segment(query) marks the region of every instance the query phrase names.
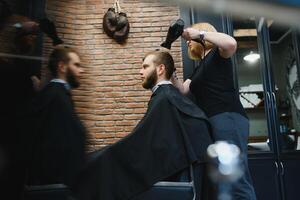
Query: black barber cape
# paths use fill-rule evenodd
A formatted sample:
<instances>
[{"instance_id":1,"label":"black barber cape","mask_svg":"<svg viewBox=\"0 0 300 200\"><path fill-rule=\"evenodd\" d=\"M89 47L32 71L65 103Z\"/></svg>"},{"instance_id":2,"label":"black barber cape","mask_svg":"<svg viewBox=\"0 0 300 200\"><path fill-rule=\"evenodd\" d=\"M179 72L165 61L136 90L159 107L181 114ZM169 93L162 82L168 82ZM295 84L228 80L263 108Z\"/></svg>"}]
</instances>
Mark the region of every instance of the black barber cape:
<instances>
[{"instance_id":1,"label":"black barber cape","mask_svg":"<svg viewBox=\"0 0 300 200\"><path fill-rule=\"evenodd\" d=\"M16 200L20 199L25 179L25 168L24 159L26 156L24 153L24 148L27 144L27 139L29 138L27 130L31 126L32 122L25 114L26 110L31 109L30 107L32 99L35 94L30 77L34 73L32 69L33 63L27 61L29 60L0 57L0 66L1 70L0 77L0 89L1 93L0 104L0 199L7 199L7 198Z\"/></svg>"},{"instance_id":2,"label":"black barber cape","mask_svg":"<svg viewBox=\"0 0 300 200\"><path fill-rule=\"evenodd\" d=\"M71 185L84 163L85 147L85 130L74 110L73 103L70 93L62 83L50 82L40 93L36 101L36 124L32 138L32 150L30 157L30 162L31 166L29 176L29 184L36 185L63 183L69 185Z\"/></svg>"},{"instance_id":3,"label":"black barber cape","mask_svg":"<svg viewBox=\"0 0 300 200\"><path fill-rule=\"evenodd\" d=\"M99 151L93 153L92 157L82 175L74 191L78 199L83 200L125 200L130 199L151 187L155 183L180 171L196 161L205 162L206 149L211 142L209 127L207 120L203 112L187 98L180 94L174 86L169 84L160 86L151 97L146 114L132 132L132 133L114 144Z\"/></svg>"}]
</instances>

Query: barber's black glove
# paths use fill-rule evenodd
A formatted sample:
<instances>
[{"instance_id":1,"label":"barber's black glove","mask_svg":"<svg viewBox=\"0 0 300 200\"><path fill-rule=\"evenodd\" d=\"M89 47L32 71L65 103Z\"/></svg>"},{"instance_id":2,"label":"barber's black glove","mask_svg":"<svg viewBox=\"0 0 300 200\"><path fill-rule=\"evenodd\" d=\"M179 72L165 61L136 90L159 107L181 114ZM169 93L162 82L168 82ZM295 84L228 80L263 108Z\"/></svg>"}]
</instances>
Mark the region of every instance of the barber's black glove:
<instances>
[{"instance_id":1,"label":"barber's black glove","mask_svg":"<svg viewBox=\"0 0 300 200\"><path fill-rule=\"evenodd\" d=\"M167 48L167 49L171 49L171 47L172 43L176 40L182 35L184 28L184 21L182 19L178 19L178 20L170 25L165 42L162 43L161 46Z\"/></svg>"},{"instance_id":2,"label":"barber's black glove","mask_svg":"<svg viewBox=\"0 0 300 200\"><path fill-rule=\"evenodd\" d=\"M55 25L53 22L46 18L39 20L39 26L40 30L46 34L46 35L52 39L53 46L54 46L64 43L64 42L58 37Z\"/></svg>"}]
</instances>

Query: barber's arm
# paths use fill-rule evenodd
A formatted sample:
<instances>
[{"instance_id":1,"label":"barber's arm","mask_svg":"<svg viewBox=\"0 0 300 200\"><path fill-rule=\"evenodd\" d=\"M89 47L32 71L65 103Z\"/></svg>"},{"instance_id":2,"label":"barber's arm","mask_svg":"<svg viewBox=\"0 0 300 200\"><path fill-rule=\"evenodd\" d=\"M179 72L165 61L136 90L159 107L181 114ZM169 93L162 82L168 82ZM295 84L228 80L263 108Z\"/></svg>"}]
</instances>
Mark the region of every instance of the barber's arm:
<instances>
[{"instance_id":1,"label":"barber's arm","mask_svg":"<svg viewBox=\"0 0 300 200\"><path fill-rule=\"evenodd\" d=\"M235 52L237 47L237 43L235 39L232 37L226 34L218 32L210 32L200 31L197 29L192 28L188 28L186 29L185 29L182 35L182 37L189 41L190 40L195 39L199 39L201 34L203 34L203 39L206 41L210 42L219 48L220 55L224 58L228 58L232 56Z\"/></svg>"}]
</instances>

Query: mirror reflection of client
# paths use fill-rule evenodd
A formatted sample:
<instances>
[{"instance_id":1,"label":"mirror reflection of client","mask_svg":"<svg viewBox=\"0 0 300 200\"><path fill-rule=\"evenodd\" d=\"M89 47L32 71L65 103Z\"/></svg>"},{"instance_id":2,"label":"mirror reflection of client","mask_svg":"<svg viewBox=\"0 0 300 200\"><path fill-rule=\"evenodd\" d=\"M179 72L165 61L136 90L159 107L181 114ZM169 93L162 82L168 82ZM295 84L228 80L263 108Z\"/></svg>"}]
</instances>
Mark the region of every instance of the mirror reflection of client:
<instances>
[{"instance_id":1,"label":"mirror reflection of client","mask_svg":"<svg viewBox=\"0 0 300 200\"><path fill-rule=\"evenodd\" d=\"M238 91L234 86L233 75L233 66L230 57L235 53L237 46L235 39L228 35L223 33L217 32L215 28L210 24L206 23L195 24L191 27L184 30L182 37L187 40L189 57L194 60L200 60L199 64L195 69L191 77L184 82L179 81L174 72L172 80L176 86L184 94L192 93L194 96L199 107L202 108L208 117L213 129L213 138L216 140L223 140L231 142L238 146L243 154L243 162L245 169L245 175L233 185L233 195L234 199L255 200L256 198L250 175L248 168L247 153L247 144L249 133L249 122L243 107L240 102ZM201 43L196 42L192 40L200 40Z\"/></svg>"},{"instance_id":2,"label":"mirror reflection of client","mask_svg":"<svg viewBox=\"0 0 300 200\"><path fill-rule=\"evenodd\" d=\"M173 58L169 53L162 51L155 51L145 55L140 73L143 82L142 84L145 89L151 89L153 93L148 104L148 108L146 113L139 123L129 135L112 145L94 153L79 181L75 186L75 196L81 200L120 200L131 199L150 188L154 184L187 168L192 164L198 164L204 168L206 150L211 141L208 122L206 117L202 111L187 98L180 94L170 81L171 76L175 70Z\"/></svg>"},{"instance_id":3,"label":"mirror reflection of client","mask_svg":"<svg viewBox=\"0 0 300 200\"><path fill-rule=\"evenodd\" d=\"M64 184L68 186L72 185L85 161L85 145L86 131L75 110L71 90L80 87L80 79L84 71L82 67L80 57L76 50L66 47L56 47L51 53L49 58L48 67L54 78L40 91L35 100L33 117L35 118L33 129L31 134L32 140L31 151L29 155L28 154L30 167L28 173L28 185Z\"/></svg>"}]
</instances>

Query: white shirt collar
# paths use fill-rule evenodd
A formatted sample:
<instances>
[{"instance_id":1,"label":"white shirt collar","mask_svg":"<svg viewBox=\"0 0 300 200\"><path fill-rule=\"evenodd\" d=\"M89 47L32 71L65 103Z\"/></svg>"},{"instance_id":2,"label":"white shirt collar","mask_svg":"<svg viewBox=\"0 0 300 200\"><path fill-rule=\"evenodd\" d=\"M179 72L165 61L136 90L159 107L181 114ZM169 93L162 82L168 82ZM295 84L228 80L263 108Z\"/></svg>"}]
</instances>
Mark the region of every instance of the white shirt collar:
<instances>
[{"instance_id":1,"label":"white shirt collar","mask_svg":"<svg viewBox=\"0 0 300 200\"><path fill-rule=\"evenodd\" d=\"M50 82L62 83L67 90L70 90L71 88L70 84L64 80L60 79L52 79Z\"/></svg>"},{"instance_id":2,"label":"white shirt collar","mask_svg":"<svg viewBox=\"0 0 300 200\"><path fill-rule=\"evenodd\" d=\"M153 93L157 90L160 85L171 84L172 84L172 82L167 80L163 80L159 82L150 90L152 90L152 94Z\"/></svg>"}]
</instances>

